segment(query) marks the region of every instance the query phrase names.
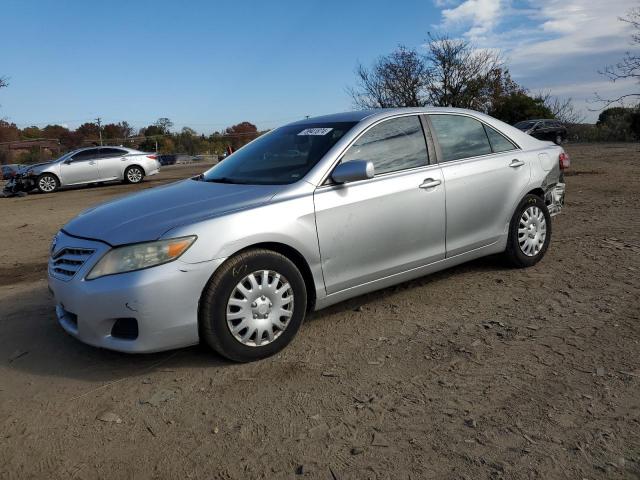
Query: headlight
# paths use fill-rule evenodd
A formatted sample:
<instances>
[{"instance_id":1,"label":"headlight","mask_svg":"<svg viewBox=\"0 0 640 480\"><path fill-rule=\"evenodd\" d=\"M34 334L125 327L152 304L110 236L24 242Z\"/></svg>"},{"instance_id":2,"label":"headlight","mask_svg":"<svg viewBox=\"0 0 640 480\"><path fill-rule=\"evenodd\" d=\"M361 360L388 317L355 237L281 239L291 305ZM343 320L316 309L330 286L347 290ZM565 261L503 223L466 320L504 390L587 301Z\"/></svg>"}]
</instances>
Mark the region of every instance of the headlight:
<instances>
[{"instance_id":1,"label":"headlight","mask_svg":"<svg viewBox=\"0 0 640 480\"><path fill-rule=\"evenodd\" d=\"M115 248L106 253L97 263L86 277L87 281L108 275L133 271L147 268L171 262L180 257L193 243L198 237L194 236L177 238L137 244Z\"/></svg>"}]
</instances>

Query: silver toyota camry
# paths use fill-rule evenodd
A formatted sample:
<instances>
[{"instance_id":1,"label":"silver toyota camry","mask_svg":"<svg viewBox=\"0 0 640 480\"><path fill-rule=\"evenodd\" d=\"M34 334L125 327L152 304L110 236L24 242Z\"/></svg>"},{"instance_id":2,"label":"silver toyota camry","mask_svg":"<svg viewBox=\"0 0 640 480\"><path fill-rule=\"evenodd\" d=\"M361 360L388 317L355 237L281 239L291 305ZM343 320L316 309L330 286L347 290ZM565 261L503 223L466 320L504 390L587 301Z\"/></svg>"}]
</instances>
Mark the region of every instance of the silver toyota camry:
<instances>
[{"instance_id":1,"label":"silver toyota camry","mask_svg":"<svg viewBox=\"0 0 640 480\"><path fill-rule=\"evenodd\" d=\"M490 254L502 252L515 267L531 267L543 258L551 240L551 217L559 212L564 202L563 172L570 160L561 147L538 140L498 120L473 111L437 108L408 108L344 113L308 119L281 127L256 139L200 176L148 190L87 210L64 226L52 242L48 271L59 322L68 333L91 345L127 352L151 352L205 342L220 354L237 361L250 361L271 355L285 347L297 333L307 312Z\"/></svg>"},{"instance_id":2,"label":"silver toyota camry","mask_svg":"<svg viewBox=\"0 0 640 480\"><path fill-rule=\"evenodd\" d=\"M145 177L158 173L160 165L155 154L147 153L124 147L110 147L92 147L79 149L68 153L51 162L33 165L28 167L20 172L24 176L32 177L36 188L43 193L51 193L61 187L101 182L122 181L129 183L140 183Z\"/></svg>"}]
</instances>

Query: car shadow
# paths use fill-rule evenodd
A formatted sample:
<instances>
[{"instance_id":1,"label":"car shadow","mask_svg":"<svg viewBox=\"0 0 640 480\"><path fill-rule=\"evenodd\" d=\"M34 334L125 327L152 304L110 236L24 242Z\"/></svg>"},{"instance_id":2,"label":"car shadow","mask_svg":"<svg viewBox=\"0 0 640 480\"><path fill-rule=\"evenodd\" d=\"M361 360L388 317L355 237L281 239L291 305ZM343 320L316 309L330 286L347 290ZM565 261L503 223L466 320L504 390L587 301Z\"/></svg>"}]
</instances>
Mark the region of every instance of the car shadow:
<instances>
[{"instance_id":1,"label":"car shadow","mask_svg":"<svg viewBox=\"0 0 640 480\"><path fill-rule=\"evenodd\" d=\"M467 272L499 272L512 270L512 267L508 266L502 255L498 254L481 258L453 267L415 279L400 283L399 284L349 299L309 315L305 321L314 321L323 317L353 310L375 301L384 301L403 291L414 289L436 284Z\"/></svg>"},{"instance_id":2,"label":"car shadow","mask_svg":"<svg viewBox=\"0 0 640 480\"><path fill-rule=\"evenodd\" d=\"M108 382L131 376L146 375L158 370L176 370L195 367L207 368L234 365L232 363L201 346L195 346L166 352L132 355L93 347L82 343L69 335L58 325L54 310L54 305L45 280L35 282L20 284L8 288L4 287L0 294L0 362L5 368L21 370L34 375L48 377L63 377L92 382Z\"/></svg>"},{"instance_id":3,"label":"car shadow","mask_svg":"<svg viewBox=\"0 0 640 480\"><path fill-rule=\"evenodd\" d=\"M123 378L148 375L156 371L176 371L195 367L204 369L237 365L216 354L204 346L196 346L158 353L133 355L116 352L85 345L69 335L58 325L53 306L53 301L44 280L31 283L25 283L3 288L0 292L0 362L6 368L24 371L30 374L46 377L63 377L92 382L113 382ZM309 315L308 320L314 322L331 315L352 310L368 303L387 299L402 291L432 285L458 275L471 271L495 272L509 270L498 255L480 259L440 272L348 300ZM300 334L304 335L304 326Z\"/></svg>"}]
</instances>

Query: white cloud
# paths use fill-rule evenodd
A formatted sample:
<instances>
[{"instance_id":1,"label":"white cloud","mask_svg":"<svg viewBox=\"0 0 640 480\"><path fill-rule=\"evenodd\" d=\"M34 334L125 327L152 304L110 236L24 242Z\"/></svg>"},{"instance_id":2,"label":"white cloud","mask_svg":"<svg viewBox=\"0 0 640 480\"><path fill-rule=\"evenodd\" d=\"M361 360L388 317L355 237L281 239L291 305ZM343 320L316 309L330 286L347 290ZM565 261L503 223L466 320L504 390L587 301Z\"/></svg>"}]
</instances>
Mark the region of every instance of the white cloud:
<instances>
[{"instance_id":1,"label":"white cloud","mask_svg":"<svg viewBox=\"0 0 640 480\"><path fill-rule=\"evenodd\" d=\"M465 35L473 39L478 39L491 32L498 23L505 10L505 6L506 0L466 0L453 8L447 8L442 11L442 15L444 20L443 27L449 27L463 25L468 25L471 27ZM436 0L436 5L442 6L442 0Z\"/></svg>"},{"instance_id":2,"label":"white cloud","mask_svg":"<svg viewBox=\"0 0 640 480\"><path fill-rule=\"evenodd\" d=\"M632 8L638 5L637 0L526 0L519 2L511 0L458 0L453 4L442 4L443 0L436 0L436 5L440 4L442 19L440 27L455 35L461 35L483 48L497 48L504 52L514 78L524 85L549 90L555 95L585 99L594 93L627 93L637 88L633 83L626 82L613 85L596 72L605 66L617 62L630 47L631 28L629 24L618 20Z\"/></svg>"}]
</instances>

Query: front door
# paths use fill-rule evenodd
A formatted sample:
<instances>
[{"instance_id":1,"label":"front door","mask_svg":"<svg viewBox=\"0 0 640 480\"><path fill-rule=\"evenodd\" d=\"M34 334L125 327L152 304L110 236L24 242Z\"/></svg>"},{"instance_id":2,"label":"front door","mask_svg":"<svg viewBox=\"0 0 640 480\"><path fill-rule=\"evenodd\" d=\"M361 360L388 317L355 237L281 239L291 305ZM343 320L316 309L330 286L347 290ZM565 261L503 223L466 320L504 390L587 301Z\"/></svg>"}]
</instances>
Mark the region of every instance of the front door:
<instances>
[{"instance_id":1,"label":"front door","mask_svg":"<svg viewBox=\"0 0 640 480\"><path fill-rule=\"evenodd\" d=\"M98 180L98 168L96 160L99 156L99 152L97 148L92 148L80 151L62 163L60 169L61 179L63 185L70 185L94 182Z\"/></svg>"},{"instance_id":2,"label":"front door","mask_svg":"<svg viewBox=\"0 0 640 480\"><path fill-rule=\"evenodd\" d=\"M415 114L385 120L371 127L355 141L342 157L341 162L356 160L372 161L375 168L375 178L338 185L329 183L319 187L314 194L317 230L326 290L330 294L443 259L445 254L445 198L443 177L439 166L430 164L420 119Z\"/></svg>"}]
</instances>

